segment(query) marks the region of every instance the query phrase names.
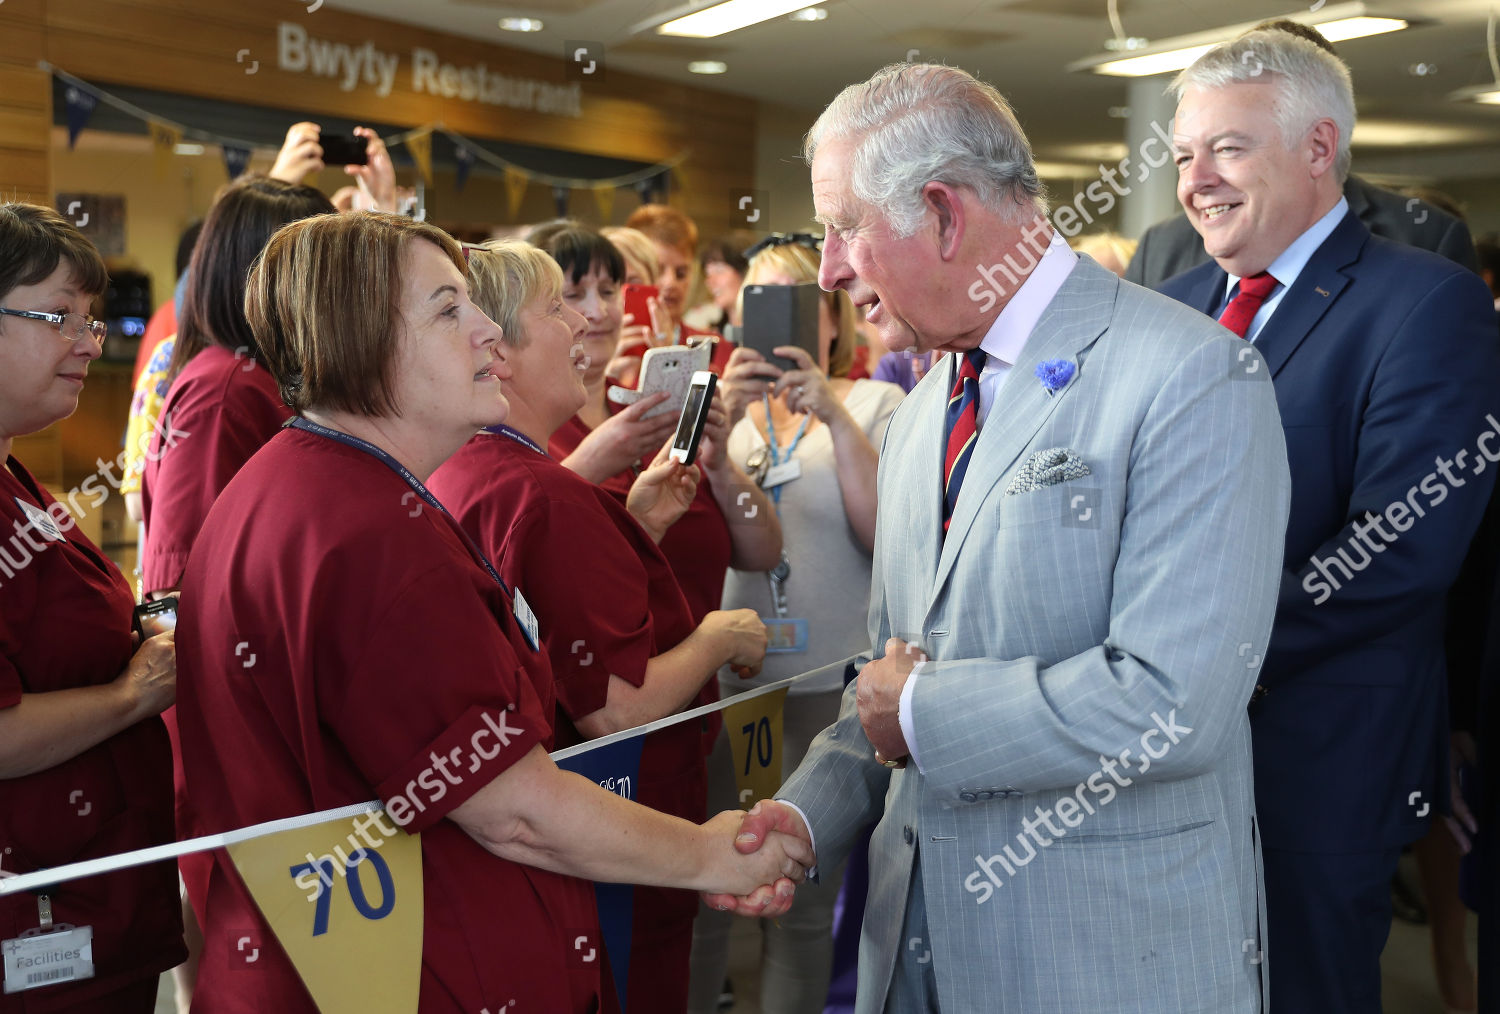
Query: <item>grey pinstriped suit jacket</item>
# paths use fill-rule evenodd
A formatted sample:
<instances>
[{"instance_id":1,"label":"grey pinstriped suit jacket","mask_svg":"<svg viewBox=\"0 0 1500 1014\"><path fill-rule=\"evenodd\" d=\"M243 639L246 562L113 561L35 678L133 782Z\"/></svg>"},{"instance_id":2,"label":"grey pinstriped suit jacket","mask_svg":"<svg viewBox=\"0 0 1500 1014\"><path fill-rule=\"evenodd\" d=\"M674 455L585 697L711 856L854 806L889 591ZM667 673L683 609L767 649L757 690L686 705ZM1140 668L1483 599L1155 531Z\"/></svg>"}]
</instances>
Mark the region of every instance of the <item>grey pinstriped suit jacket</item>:
<instances>
[{"instance_id":1,"label":"grey pinstriped suit jacket","mask_svg":"<svg viewBox=\"0 0 1500 1014\"><path fill-rule=\"evenodd\" d=\"M868 822L880 820L870 847L871 883L860 951L859 1013L881 1012L897 955L930 947L943 1011L1018 1014L1224 1014L1260 1011L1264 960L1247 704L1274 617L1290 488L1285 446L1272 386L1257 353L1211 320L1081 259L1035 329L986 417L947 538L939 521L944 413L957 356L924 380L894 414L883 446L869 628L876 655L890 635L919 644L933 659L918 678L912 708L921 767L891 772L877 765L858 718L852 683L841 712L779 794L809 815L822 863L841 860ZM1075 450L1091 474L1030 492L1006 493L1011 479L1034 452L1061 447ZM915 856L924 887L930 942L898 940ZM1039 361L1062 358L1078 364L1070 384L1049 396L1033 373Z\"/></svg>"}]
</instances>

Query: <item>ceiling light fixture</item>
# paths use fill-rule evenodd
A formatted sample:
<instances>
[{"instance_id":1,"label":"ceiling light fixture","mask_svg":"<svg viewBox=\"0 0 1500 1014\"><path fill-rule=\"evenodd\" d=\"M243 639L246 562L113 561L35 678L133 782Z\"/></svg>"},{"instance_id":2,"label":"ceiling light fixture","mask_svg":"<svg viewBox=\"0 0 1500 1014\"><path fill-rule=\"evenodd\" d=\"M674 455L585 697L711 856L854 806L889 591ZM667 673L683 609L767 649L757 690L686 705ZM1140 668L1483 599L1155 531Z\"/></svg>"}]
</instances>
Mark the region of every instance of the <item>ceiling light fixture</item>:
<instances>
[{"instance_id":1,"label":"ceiling light fixture","mask_svg":"<svg viewBox=\"0 0 1500 1014\"><path fill-rule=\"evenodd\" d=\"M681 37L710 38L720 36L756 24L784 16L809 6L806 0L698 0L674 8L637 24L630 31L635 34L655 29L658 34Z\"/></svg>"},{"instance_id":2,"label":"ceiling light fixture","mask_svg":"<svg viewBox=\"0 0 1500 1014\"><path fill-rule=\"evenodd\" d=\"M825 20L829 14L826 9L819 7L809 7L793 13L789 16L789 20L796 22L815 22Z\"/></svg>"},{"instance_id":3,"label":"ceiling light fixture","mask_svg":"<svg viewBox=\"0 0 1500 1014\"><path fill-rule=\"evenodd\" d=\"M539 19L524 17L507 17L499 20L498 25L501 30L517 32L541 32L544 28L544 23Z\"/></svg>"},{"instance_id":4,"label":"ceiling light fixture","mask_svg":"<svg viewBox=\"0 0 1500 1014\"><path fill-rule=\"evenodd\" d=\"M1254 28L1260 22L1248 22L1160 40L1123 58L1116 53L1106 53L1068 64L1065 69L1070 72L1086 71L1103 75L1130 77L1143 77L1175 72L1185 68L1214 47ZM1331 42L1335 43L1402 30L1420 22L1415 19L1369 14L1365 3L1360 1L1330 5L1315 12L1302 11L1287 15L1287 19L1314 27Z\"/></svg>"},{"instance_id":5,"label":"ceiling light fixture","mask_svg":"<svg viewBox=\"0 0 1500 1014\"><path fill-rule=\"evenodd\" d=\"M713 75L722 74L727 71L727 64L721 61L694 61L688 64L688 70L696 74Z\"/></svg>"},{"instance_id":6,"label":"ceiling light fixture","mask_svg":"<svg viewBox=\"0 0 1500 1014\"><path fill-rule=\"evenodd\" d=\"M1463 88L1450 93L1448 97L1450 101L1477 102L1483 104L1500 105L1500 57L1497 57L1496 40L1496 30L1497 18L1495 9L1491 7L1487 30L1487 50L1494 83Z\"/></svg>"}]
</instances>

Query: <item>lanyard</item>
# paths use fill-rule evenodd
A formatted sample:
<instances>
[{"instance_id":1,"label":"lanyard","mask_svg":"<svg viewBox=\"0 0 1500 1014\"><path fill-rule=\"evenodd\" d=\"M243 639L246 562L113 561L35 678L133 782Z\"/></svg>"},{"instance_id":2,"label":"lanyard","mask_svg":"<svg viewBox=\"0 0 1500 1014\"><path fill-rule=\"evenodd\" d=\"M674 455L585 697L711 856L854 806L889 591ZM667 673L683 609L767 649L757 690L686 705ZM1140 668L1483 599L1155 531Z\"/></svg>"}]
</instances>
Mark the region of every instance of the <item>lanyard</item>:
<instances>
[{"instance_id":1,"label":"lanyard","mask_svg":"<svg viewBox=\"0 0 1500 1014\"><path fill-rule=\"evenodd\" d=\"M399 475L424 502L449 518L453 525L468 545L473 555L496 583L510 596L509 590L486 556L465 529L454 520L447 510L409 470L385 451L358 437L320 425L301 416L294 416L286 422L285 426L326 438L367 453Z\"/></svg>"},{"instance_id":2,"label":"lanyard","mask_svg":"<svg viewBox=\"0 0 1500 1014\"><path fill-rule=\"evenodd\" d=\"M504 424L484 427L484 431L497 435L504 436L531 449L536 452L546 456L547 452L524 434Z\"/></svg>"},{"instance_id":3,"label":"lanyard","mask_svg":"<svg viewBox=\"0 0 1500 1014\"><path fill-rule=\"evenodd\" d=\"M805 414L786 452L785 457L781 457L770 406L769 392L763 392L763 402L767 423L767 443L770 460L770 467L774 468L792 460L795 451L806 431L811 416L810 412ZM775 505L779 508L781 485L776 485L770 491Z\"/></svg>"}]
</instances>

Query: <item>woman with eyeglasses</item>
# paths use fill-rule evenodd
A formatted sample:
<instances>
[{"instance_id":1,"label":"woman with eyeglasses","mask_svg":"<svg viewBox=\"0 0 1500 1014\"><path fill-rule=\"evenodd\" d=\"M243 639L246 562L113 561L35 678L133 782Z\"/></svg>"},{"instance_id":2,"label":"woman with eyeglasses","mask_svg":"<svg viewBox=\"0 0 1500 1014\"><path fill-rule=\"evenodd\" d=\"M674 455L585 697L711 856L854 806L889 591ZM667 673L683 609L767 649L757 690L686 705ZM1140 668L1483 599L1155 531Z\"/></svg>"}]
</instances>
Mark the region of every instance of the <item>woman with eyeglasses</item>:
<instances>
[{"instance_id":1,"label":"woman with eyeglasses","mask_svg":"<svg viewBox=\"0 0 1500 1014\"><path fill-rule=\"evenodd\" d=\"M170 749L159 713L174 700L176 674L173 635L165 632L138 645L131 632L134 597L120 570L76 528L73 519L11 454L14 439L40 430L73 414L91 362L100 356L106 326L88 316L91 301L105 290L108 279L98 252L81 233L53 210L25 204L0 204L0 455L6 462L0 470L0 870L13 875L173 841ZM184 958L175 864L167 862L61 884L42 895L26 892L0 897L0 941L34 964L6 972L0 1011L104 1011L147 1014L154 1008L159 976ZM76 963L36 963L30 931L59 928L72 923L72 938L54 935L39 940L64 942L92 934L93 974L83 978Z\"/></svg>"},{"instance_id":2,"label":"woman with eyeglasses","mask_svg":"<svg viewBox=\"0 0 1500 1014\"><path fill-rule=\"evenodd\" d=\"M843 291L821 295L818 358L790 345L775 350L799 365L785 372L749 348L736 349L721 384L732 427L728 442L729 456L769 493L781 525L784 550L778 567L731 569L724 584L723 608L754 608L771 630L771 649L759 676L747 681L719 679L724 697L829 665L869 648L867 619L876 510L876 465L885 427L904 394L893 384L848 378L855 349L855 308ZM831 973L833 908L842 878L841 869L821 869L818 884L801 889L789 912L773 922L762 922L763 947L761 998L763 1009L781 1014L816 1014L823 1009ZM788 777L801 762L813 738L837 719L843 688L838 673L792 686L784 705L782 771ZM729 914L704 910L695 925L690 1012L712 1014L728 961ZM815 283L820 261L812 237L782 237L762 245L750 259L744 286ZM721 736L709 761L709 810L736 796L727 738Z\"/></svg>"},{"instance_id":3,"label":"woman with eyeglasses","mask_svg":"<svg viewBox=\"0 0 1500 1014\"><path fill-rule=\"evenodd\" d=\"M247 316L284 399L299 413L231 479L204 524L184 574L179 715L188 806L184 834L207 834L380 797L392 823L421 838L423 915L419 1011L473 1014L482 1010L590 1014L614 1009L603 961L576 960L579 938L602 948L591 880L696 889L718 882L763 902L801 877L808 851L778 837L754 861L732 847L741 815L727 812L700 826L633 803L553 763L556 690L539 618L527 605L527 589L506 581L425 483L479 431L509 419L500 329L471 301L462 249L437 228L394 215L357 213L308 218L276 233L247 284ZM314 1003L226 854L216 850L205 907L205 952L193 1005L219 1014L313 1014ZM235 946L245 932L265 941L252 967ZM372 1009L392 1009L388 998L370 997Z\"/></svg>"}]
</instances>

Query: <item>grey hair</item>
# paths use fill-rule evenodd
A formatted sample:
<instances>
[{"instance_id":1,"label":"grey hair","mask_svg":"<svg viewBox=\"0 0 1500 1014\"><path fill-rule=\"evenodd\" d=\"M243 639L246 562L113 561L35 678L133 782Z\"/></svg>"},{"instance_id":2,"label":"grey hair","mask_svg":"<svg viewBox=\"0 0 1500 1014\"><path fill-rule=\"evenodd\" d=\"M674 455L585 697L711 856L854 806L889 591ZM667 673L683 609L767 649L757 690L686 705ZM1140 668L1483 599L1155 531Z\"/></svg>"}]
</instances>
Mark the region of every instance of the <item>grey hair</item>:
<instances>
[{"instance_id":1,"label":"grey hair","mask_svg":"<svg viewBox=\"0 0 1500 1014\"><path fill-rule=\"evenodd\" d=\"M1320 119L1329 118L1336 124L1339 134L1335 171L1340 185L1347 179L1352 161L1350 144L1356 118L1352 79L1347 66L1341 59L1310 41L1278 29L1259 29L1245 34L1206 53L1176 77L1169 89L1179 103L1187 87L1216 88L1238 83L1268 81L1274 85L1273 112L1285 147L1292 148Z\"/></svg>"},{"instance_id":2,"label":"grey hair","mask_svg":"<svg viewBox=\"0 0 1500 1014\"><path fill-rule=\"evenodd\" d=\"M994 87L959 69L940 65L903 63L886 66L865 82L846 87L821 114L804 141L804 158L811 163L820 144L829 139L856 138L850 180L855 197L882 210L897 238L911 237L920 228L924 214L922 188L932 180L972 190L984 205L1018 223L1047 212L1047 194L1035 170L1031 147L1008 102Z\"/></svg>"}]
</instances>

